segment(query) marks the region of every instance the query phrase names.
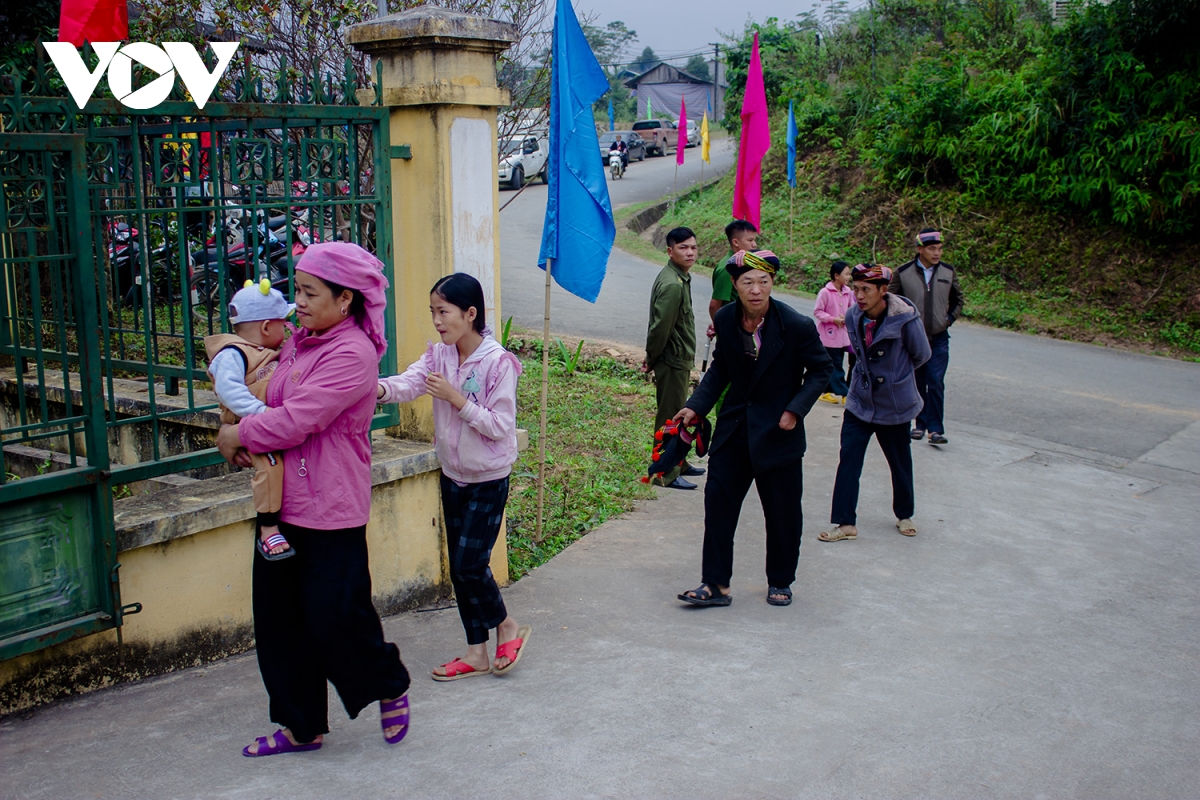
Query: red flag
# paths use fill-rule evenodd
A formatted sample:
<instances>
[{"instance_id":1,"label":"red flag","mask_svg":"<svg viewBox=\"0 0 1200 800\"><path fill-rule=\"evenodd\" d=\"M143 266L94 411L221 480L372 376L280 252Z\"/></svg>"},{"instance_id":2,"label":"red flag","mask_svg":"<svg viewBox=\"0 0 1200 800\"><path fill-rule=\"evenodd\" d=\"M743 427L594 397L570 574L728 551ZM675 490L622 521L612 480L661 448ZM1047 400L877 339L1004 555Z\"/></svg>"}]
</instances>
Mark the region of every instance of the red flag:
<instances>
[{"instance_id":1,"label":"red flag","mask_svg":"<svg viewBox=\"0 0 1200 800\"><path fill-rule=\"evenodd\" d=\"M687 125L686 104L684 98L681 97L681 108L678 123L677 150L677 165L682 166L684 163L684 154L687 143Z\"/></svg>"},{"instance_id":2,"label":"red flag","mask_svg":"<svg viewBox=\"0 0 1200 800\"><path fill-rule=\"evenodd\" d=\"M734 218L747 220L758 228L760 224L761 190L761 164L770 146L770 137L768 113L759 49L757 31L754 36L751 59L749 64L742 109L740 114L742 125L732 210Z\"/></svg>"},{"instance_id":3,"label":"red flag","mask_svg":"<svg viewBox=\"0 0 1200 800\"><path fill-rule=\"evenodd\" d=\"M115 42L128 39L129 35L128 13L126 0L63 0L61 6L58 42L70 42L80 48L86 40L92 42Z\"/></svg>"}]
</instances>

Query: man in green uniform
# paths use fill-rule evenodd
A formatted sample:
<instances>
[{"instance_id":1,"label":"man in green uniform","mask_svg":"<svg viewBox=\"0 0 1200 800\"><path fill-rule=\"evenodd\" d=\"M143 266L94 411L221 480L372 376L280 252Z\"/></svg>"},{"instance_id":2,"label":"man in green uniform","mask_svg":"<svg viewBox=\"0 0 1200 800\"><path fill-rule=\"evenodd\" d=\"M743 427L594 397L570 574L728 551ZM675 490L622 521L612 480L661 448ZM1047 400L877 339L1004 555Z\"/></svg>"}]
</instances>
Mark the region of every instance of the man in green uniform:
<instances>
[{"instance_id":1,"label":"man in green uniform","mask_svg":"<svg viewBox=\"0 0 1200 800\"><path fill-rule=\"evenodd\" d=\"M655 432L682 408L689 396L690 373L695 363L696 344L695 323L692 306L690 270L697 258L698 248L696 237L689 228L679 227L670 231L666 238L669 261L656 278L651 295L644 371L654 371L657 406ZM681 475L701 475L704 471L684 463L684 469L676 468L662 477L663 486L680 489L695 489L696 485L684 479Z\"/></svg>"},{"instance_id":2,"label":"man in green uniform","mask_svg":"<svg viewBox=\"0 0 1200 800\"><path fill-rule=\"evenodd\" d=\"M743 250L751 252L757 250L757 240L758 230L753 224L745 220L734 220L724 229L732 254ZM710 322L720 308L735 298L732 280L723 263L714 268L712 278L712 298L709 303ZM706 334L711 340L715 335L715 331L711 323Z\"/></svg>"}]
</instances>

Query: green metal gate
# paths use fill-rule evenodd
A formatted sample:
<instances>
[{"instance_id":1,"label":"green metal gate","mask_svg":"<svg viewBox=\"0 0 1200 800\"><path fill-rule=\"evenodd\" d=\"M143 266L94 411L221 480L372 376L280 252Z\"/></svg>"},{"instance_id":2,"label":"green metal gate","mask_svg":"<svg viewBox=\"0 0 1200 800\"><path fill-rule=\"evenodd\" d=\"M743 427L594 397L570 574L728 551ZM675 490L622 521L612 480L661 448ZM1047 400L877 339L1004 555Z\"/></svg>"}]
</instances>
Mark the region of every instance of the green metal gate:
<instances>
[{"instance_id":1,"label":"green metal gate","mask_svg":"<svg viewBox=\"0 0 1200 800\"><path fill-rule=\"evenodd\" d=\"M6 436L18 435L23 442L61 441L69 466L63 470L0 483L0 659L118 625L119 603L115 598L116 568L112 526L99 522L112 517L109 462L101 388L101 366L91 221L87 202L85 141L82 135L46 134L0 134L0 354L12 358L18 387L15 419L4 427ZM66 405L65 415L53 419L44 392L26 393L27 382L46 387L53 377L61 381ZM77 351L75 363L48 357L47 353Z\"/></svg>"},{"instance_id":2,"label":"green metal gate","mask_svg":"<svg viewBox=\"0 0 1200 800\"><path fill-rule=\"evenodd\" d=\"M389 112L376 89L372 103L360 104L360 81L348 60L340 77L303 75L283 63L273 79L247 58L201 115L178 86L171 98L151 110L130 110L112 98L97 97L79 110L43 62L31 70L0 69L0 178L3 182L5 216L0 222L0 389L9 386L8 413L0 403L0 435L5 467L0 473L0 661L104 628L120 627L123 615L141 608L120 603L114 509L131 485L176 473L203 479L229 470L210 441L182 441L171 431L217 406L208 390L203 336L230 331L226 302L244 280L268 277L288 291L303 242L349 239L376 253L392 281L391 159L409 157L408 149L389 143ZM45 475L10 475L20 451L47 454ZM147 447L131 456L125 442L133 428L146 433ZM373 420L375 429L397 424L397 411L392 406ZM396 371L393 346L381 361L381 373ZM388 339L395 340L394 318L388 314Z\"/></svg>"}]
</instances>

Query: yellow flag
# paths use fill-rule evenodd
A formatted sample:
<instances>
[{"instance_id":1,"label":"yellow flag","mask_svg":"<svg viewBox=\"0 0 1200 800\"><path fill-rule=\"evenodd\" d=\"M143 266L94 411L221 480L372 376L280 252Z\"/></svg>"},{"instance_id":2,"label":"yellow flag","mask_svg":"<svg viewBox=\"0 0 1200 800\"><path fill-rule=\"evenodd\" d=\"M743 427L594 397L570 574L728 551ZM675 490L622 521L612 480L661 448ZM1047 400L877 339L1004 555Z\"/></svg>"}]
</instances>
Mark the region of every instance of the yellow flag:
<instances>
[{"instance_id":1,"label":"yellow flag","mask_svg":"<svg viewBox=\"0 0 1200 800\"><path fill-rule=\"evenodd\" d=\"M708 121L706 110L703 116L700 130L701 150L701 157L704 162L710 163L710 142Z\"/></svg>"}]
</instances>

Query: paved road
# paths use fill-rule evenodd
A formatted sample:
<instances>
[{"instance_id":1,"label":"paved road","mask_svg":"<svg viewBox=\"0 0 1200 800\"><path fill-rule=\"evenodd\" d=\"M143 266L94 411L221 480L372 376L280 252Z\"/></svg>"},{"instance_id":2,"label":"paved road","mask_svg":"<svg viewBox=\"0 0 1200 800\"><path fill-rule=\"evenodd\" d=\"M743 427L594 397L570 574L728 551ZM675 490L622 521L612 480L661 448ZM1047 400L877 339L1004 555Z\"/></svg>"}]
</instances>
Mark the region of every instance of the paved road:
<instances>
[{"instance_id":1,"label":"paved road","mask_svg":"<svg viewBox=\"0 0 1200 800\"><path fill-rule=\"evenodd\" d=\"M1124 460L1137 459L1200 420L1200 365L960 323L953 328L947 395L947 433L952 438L956 422L1020 434ZM649 290L660 265L614 249L600 299L594 306L555 287L552 292L552 330L559 333L638 346L644 345ZM530 187L502 213L502 307L520 326L542 329L545 274L535 268L545 204L545 188ZM659 158L632 165L625 180L609 183L616 206L657 198L672 189L674 159ZM712 284L699 274L692 279L698 331L707 325L704 315ZM706 174L732 166L733 142L727 140L714 149L713 164ZM698 158L688 151L690 162L680 169L680 188L699 179ZM784 300L802 312L811 313L812 300L785 296Z\"/></svg>"},{"instance_id":2,"label":"paved road","mask_svg":"<svg viewBox=\"0 0 1200 800\"><path fill-rule=\"evenodd\" d=\"M397 615L384 622L414 676L412 734L396 749L383 744L374 707L349 722L332 697L331 734L319 752L248 761L240 747L272 729L253 654L113 688L0 720L0 798L510 797L553 798L1200 798L1200 550L1195 542L1200 500L1199 366L965 326L955 329L950 446L914 448L920 534L911 540L895 532L886 467L875 450L865 464L857 541L822 545L814 534L828 524L829 492L836 467L840 409L820 403L806 419L805 534L792 608L765 604L763 519L756 495L750 492L739 524L731 608L683 608L674 594L699 582L703 494L660 490L660 498L605 524L504 592L512 613L535 628L528 654L510 675L444 684L424 676L462 650L462 630L454 610ZM557 329L635 342L654 265L619 257L598 309L564 300ZM534 278L532 321L513 264L505 264L506 304L524 325L540 325L540 282Z\"/></svg>"},{"instance_id":3,"label":"paved road","mask_svg":"<svg viewBox=\"0 0 1200 800\"><path fill-rule=\"evenodd\" d=\"M516 619L535 628L527 654L511 675L435 684L428 671L461 652L462 630L455 610L400 614L384 622L414 676L412 732L398 748L382 742L375 706L349 722L331 691L330 735L319 752L248 761L238 751L254 737L272 731L254 654L104 690L0 721L0 797L23 800L204 798L318 800L330 798L847 798L1080 798L1200 798L1200 581L1195 519L1200 513L1200 474L1141 462L1115 468L1037 439L962 425L950 448L916 447L919 536L901 537L892 524L885 461L874 450L866 462L857 541L823 545L813 535L827 524L829 490L837 460L838 410L820 403L806 419L805 534L792 608L765 604L763 521L757 495L750 492L739 525L730 608L684 608L674 594L698 584L703 520L701 493L660 490L660 498L602 526L504 592Z\"/></svg>"}]
</instances>

